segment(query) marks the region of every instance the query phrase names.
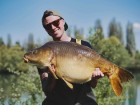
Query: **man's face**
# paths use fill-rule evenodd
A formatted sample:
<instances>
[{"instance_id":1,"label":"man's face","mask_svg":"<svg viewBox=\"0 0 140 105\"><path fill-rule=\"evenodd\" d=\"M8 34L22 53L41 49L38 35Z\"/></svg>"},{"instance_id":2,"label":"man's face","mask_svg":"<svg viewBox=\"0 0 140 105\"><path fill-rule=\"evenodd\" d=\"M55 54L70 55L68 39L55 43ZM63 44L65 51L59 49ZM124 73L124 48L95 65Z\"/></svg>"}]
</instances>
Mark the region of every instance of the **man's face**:
<instances>
[{"instance_id":1,"label":"man's face","mask_svg":"<svg viewBox=\"0 0 140 105\"><path fill-rule=\"evenodd\" d=\"M64 25L65 23L63 19L58 16L49 16L45 18L44 23L45 30L46 30L48 34L54 38L61 38L62 34L63 36L64 30Z\"/></svg>"}]
</instances>

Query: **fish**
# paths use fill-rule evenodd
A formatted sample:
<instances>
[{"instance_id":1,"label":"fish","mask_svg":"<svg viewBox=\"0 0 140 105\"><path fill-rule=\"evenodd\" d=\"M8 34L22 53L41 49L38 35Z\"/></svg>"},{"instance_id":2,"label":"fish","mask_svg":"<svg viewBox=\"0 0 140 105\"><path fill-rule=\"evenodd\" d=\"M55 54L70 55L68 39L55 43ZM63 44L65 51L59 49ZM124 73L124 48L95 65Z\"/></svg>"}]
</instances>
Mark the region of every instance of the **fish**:
<instances>
[{"instance_id":1,"label":"fish","mask_svg":"<svg viewBox=\"0 0 140 105\"><path fill-rule=\"evenodd\" d=\"M122 85L123 82L127 82L132 79L134 78L133 74L127 70L118 66L110 61L104 58L94 50L86 46L78 44L73 42L61 41L51 41L46 43L40 47L36 48L25 53L23 58L26 63L28 63L38 66L36 67L44 68L48 67L50 72L54 77L56 79L61 79L66 83L69 88L73 89L73 83L80 84L82 84L88 82L92 80L92 75L95 69L95 68L99 68L104 75L107 76L110 81L112 87L114 92L117 96L120 96L122 93L123 88Z\"/></svg>"}]
</instances>

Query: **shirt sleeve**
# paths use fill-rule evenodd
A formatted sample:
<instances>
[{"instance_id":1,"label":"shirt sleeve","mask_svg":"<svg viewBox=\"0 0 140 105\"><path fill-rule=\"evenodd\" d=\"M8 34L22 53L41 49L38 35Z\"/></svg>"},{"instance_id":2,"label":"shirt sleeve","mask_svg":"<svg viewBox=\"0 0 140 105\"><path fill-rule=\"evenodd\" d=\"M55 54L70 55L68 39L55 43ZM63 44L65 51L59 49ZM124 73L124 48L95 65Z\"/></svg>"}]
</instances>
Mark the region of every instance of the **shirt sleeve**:
<instances>
[{"instance_id":1,"label":"shirt sleeve","mask_svg":"<svg viewBox=\"0 0 140 105\"><path fill-rule=\"evenodd\" d=\"M92 49L92 47L90 43L86 41L81 40L81 44L88 47Z\"/></svg>"}]
</instances>

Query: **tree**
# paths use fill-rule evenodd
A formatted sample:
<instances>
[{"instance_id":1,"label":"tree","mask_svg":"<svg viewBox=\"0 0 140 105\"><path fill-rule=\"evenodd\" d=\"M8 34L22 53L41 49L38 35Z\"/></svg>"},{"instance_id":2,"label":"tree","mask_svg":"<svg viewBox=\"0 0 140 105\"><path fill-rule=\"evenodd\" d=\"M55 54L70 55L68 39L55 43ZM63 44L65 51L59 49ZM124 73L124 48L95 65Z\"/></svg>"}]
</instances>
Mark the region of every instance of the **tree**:
<instances>
[{"instance_id":1,"label":"tree","mask_svg":"<svg viewBox=\"0 0 140 105\"><path fill-rule=\"evenodd\" d=\"M130 63L131 59L130 60L130 56L128 52L118 39L119 38L117 38L114 36L111 37L107 39L105 39L99 42L98 45L96 45L99 50L98 50L101 55L111 61L118 65L123 67L127 67Z\"/></svg>"},{"instance_id":2,"label":"tree","mask_svg":"<svg viewBox=\"0 0 140 105\"><path fill-rule=\"evenodd\" d=\"M0 37L0 46L5 45L2 37Z\"/></svg>"},{"instance_id":3,"label":"tree","mask_svg":"<svg viewBox=\"0 0 140 105\"><path fill-rule=\"evenodd\" d=\"M128 22L126 32L126 41L127 43L126 48L133 58L134 56L135 58L136 49L135 42L135 38L133 30L133 26L132 23Z\"/></svg>"},{"instance_id":4,"label":"tree","mask_svg":"<svg viewBox=\"0 0 140 105\"><path fill-rule=\"evenodd\" d=\"M19 74L21 72L27 72L28 68L28 65L23 62L23 57L24 53L25 53L21 47L16 45L17 46L13 46L9 48L6 46L0 46L0 71L4 72L8 72L16 74Z\"/></svg>"},{"instance_id":5,"label":"tree","mask_svg":"<svg viewBox=\"0 0 140 105\"><path fill-rule=\"evenodd\" d=\"M109 37L116 35L117 35L117 23L115 19L115 18L110 22L109 27Z\"/></svg>"},{"instance_id":6,"label":"tree","mask_svg":"<svg viewBox=\"0 0 140 105\"><path fill-rule=\"evenodd\" d=\"M83 28L79 29L77 29L76 25L74 28L74 37L78 39L84 39Z\"/></svg>"},{"instance_id":7,"label":"tree","mask_svg":"<svg viewBox=\"0 0 140 105\"><path fill-rule=\"evenodd\" d=\"M134 67L140 68L140 52L138 51L136 51L135 59L135 63Z\"/></svg>"},{"instance_id":8,"label":"tree","mask_svg":"<svg viewBox=\"0 0 140 105\"><path fill-rule=\"evenodd\" d=\"M119 39L122 44L124 43L123 39L123 35L122 28L120 23L116 22L115 18L114 18L109 25L109 37L114 36L115 36Z\"/></svg>"},{"instance_id":9,"label":"tree","mask_svg":"<svg viewBox=\"0 0 140 105\"><path fill-rule=\"evenodd\" d=\"M12 35L8 34L7 39L7 47L9 47L9 49L12 45L12 41L11 36Z\"/></svg>"},{"instance_id":10,"label":"tree","mask_svg":"<svg viewBox=\"0 0 140 105\"><path fill-rule=\"evenodd\" d=\"M22 48L18 45L11 46L10 48L4 45L2 46L0 46L0 73L2 73L0 76L0 105L4 105L6 101L9 105L17 105L15 104L22 105L37 105L40 103L41 103L39 99L41 99L42 94L40 80L39 81L39 76L37 72L37 70L35 66L30 66L23 61L23 56L25 53ZM25 97L24 100L22 99L23 95ZM25 94L26 92L26 96ZM27 102L29 103L26 103Z\"/></svg>"},{"instance_id":11,"label":"tree","mask_svg":"<svg viewBox=\"0 0 140 105\"><path fill-rule=\"evenodd\" d=\"M88 39L92 46L94 50L98 51L98 46L97 48L98 43L104 39L102 36L102 35L101 31L96 31L93 35L93 30L95 29L91 28L90 29L90 34L88 38Z\"/></svg>"},{"instance_id":12,"label":"tree","mask_svg":"<svg viewBox=\"0 0 140 105\"><path fill-rule=\"evenodd\" d=\"M15 44L19 46L21 46L20 42L18 41L16 41Z\"/></svg>"},{"instance_id":13,"label":"tree","mask_svg":"<svg viewBox=\"0 0 140 105\"><path fill-rule=\"evenodd\" d=\"M95 23L95 30L98 34L101 39L105 38L104 37L103 30L101 23L102 22L98 19Z\"/></svg>"},{"instance_id":14,"label":"tree","mask_svg":"<svg viewBox=\"0 0 140 105\"><path fill-rule=\"evenodd\" d=\"M104 58L105 58L110 61L122 67L127 67L131 61L130 60L130 55L129 55L127 50L125 48L115 36L109 37L110 38L100 40L97 34L95 32L95 34L90 36L89 39L89 40L98 53ZM126 97L124 93L123 93L121 97L119 97L115 96L113 92L109 82L107 78L108 77L98 80L98 83L96 88L94 89L93 90L96 96L98 104L101 105L121 105L126 99ZM126 84L124 90L125 90L126 86ZM127 91L125 91L123 91L125 92ZM124 88L124 85L123 86Z\"/></svg>"},{"instance_id":15,"label":"tree","mask_svg":"<svg viewBox=\"0 0 140 105\"><path fill-rule=\"evenodd\" d=\"M118 33L116 37L119 39L122 44L124 44L123 35L122 27L120 23L118 23L117 27L117 31Z\"/></svg>"},{"instance_id":16,"label":"tree","mask_svg":"<svg viewBox=\"0 0 140 105\"><path fill-rule=\"evenodd\" d=\"M30 33L28 37L27 48L27 50L30 50L34 48L35 46L33 34Z\"/></svg>"}]
</instances>

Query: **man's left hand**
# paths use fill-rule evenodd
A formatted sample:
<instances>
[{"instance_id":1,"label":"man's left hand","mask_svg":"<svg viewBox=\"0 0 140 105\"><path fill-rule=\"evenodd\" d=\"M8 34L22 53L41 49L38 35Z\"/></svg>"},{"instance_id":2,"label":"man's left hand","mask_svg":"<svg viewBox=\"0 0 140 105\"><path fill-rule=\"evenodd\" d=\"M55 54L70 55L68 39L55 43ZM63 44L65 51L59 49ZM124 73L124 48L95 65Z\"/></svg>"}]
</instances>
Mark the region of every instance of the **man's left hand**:
<instances>
[{"instance_id":1,"label":"man's left hand","mask_svg":"<svg viewBox=\"0 0 140 105\"><path fill-rule=\"evenodd\" d=\"M103 77L104 75L100 70L100 68L95 68L95 69L92 75L91 86L91 87L95 88L97 84L97 81L98 79Z\"/></svg>"}]
</instances>

